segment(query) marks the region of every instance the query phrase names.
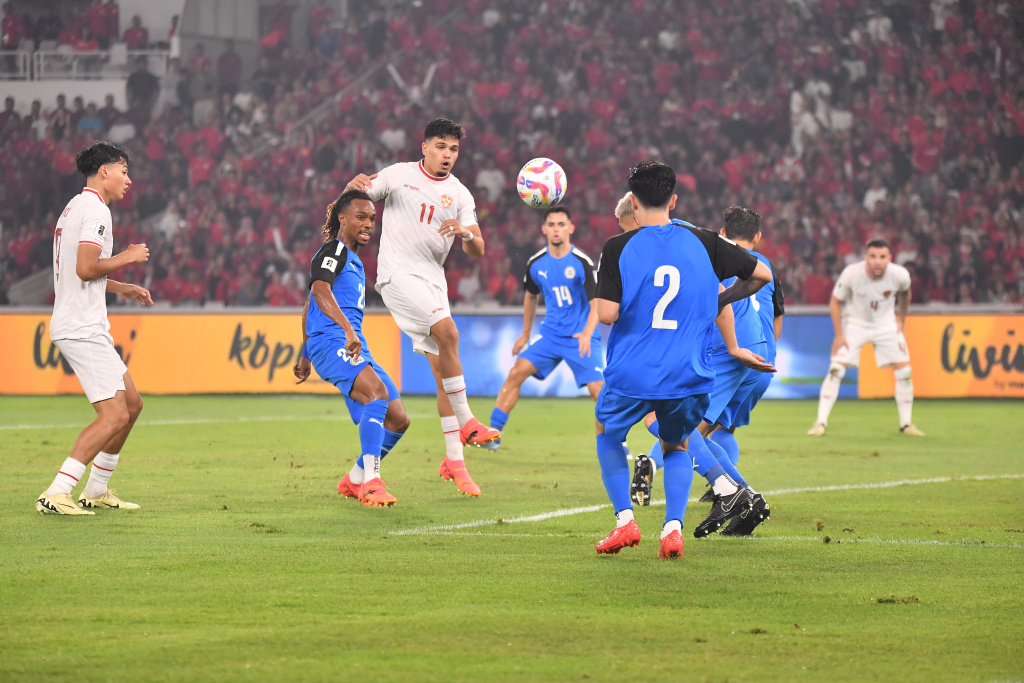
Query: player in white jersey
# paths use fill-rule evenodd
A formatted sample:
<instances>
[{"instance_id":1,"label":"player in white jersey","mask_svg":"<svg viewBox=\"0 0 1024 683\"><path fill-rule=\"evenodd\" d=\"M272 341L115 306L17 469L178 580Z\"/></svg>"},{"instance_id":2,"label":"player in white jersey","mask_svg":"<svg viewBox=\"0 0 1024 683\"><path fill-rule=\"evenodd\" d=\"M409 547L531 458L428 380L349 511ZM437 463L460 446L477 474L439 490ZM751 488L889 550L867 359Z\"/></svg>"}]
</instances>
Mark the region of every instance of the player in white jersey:
<instances>
[{"instance_id":1,"label":"player in white jersey","mask_svg":"<svg viewBox=\"0 0 1024 683\"><path fill-rule=\"evenodd\" d=\"M846 266L836 282L830 302L830 311L835 332L829 371L820 391L818 415L815 425L808 431L809 435L820 436L825 434L830 413L838 397L842 379L848 367L858 367L861 348L868 343L873 344L878 367L893 367L895 379L895 393L901 434L924 436L912 422L913 389L909 354L904 332L904 324L910 300L911 279L907 268L891 262L891 247L885 239L875 239L867 243L865 260Z\"/></svg>"},{"instance_id":2,"label":"player in white jersey","mask_svg":"<svg viewBox=\"0 0 1024 683\"><path fill-rule=\"evenodd\" d=\"M110 201L122 199L131 182L128 175L130 159L127 151L105 142L97 142L77 154L76 167L86 178L86 188L69 202L57 222L53 245L55 300L50 326L50 337L74 371L98 417L82 431L52 484L36 499L36 510L43 514L94 515L88 508L136 509L140 506L120 499L107 486L125 442L142 408L142 401L125 366L114 347L106 312L106 293L114 293L127 300L153 305L148 289L107 279L109 274L126 265L148 261L149 251L145 244L134 244L114 256ZM70 494L91 461L94 467L76 506Z\"/></svg>"},{"instance_id":3,"label":"player in white jersey","mask_svg":"<svg viewBox=\"0 0 1024 683\"><path fill-rule=\"evenodd\" d=\"M413 349L427 358L437 384L437 402L446 445L446 456L438 473L447 480L454 479L459 490L468 495L479 495L480 491L466 469L462 447L464 443L482 445L500 437L500 432L482 424L473 415L468 405L465 382L458 350L458 330L451 316L443 264L457 236L461 239L463 252L475 258L483 257L485 245L478 224L473 196L451 172L459 154L464 127L442 117L429 122L425 129L421 161L395 164L372 175L358 174L344 189L366 191L375 201L384 200L376 289L398 325L413 340Z\"/></svg>"}]
</instances>

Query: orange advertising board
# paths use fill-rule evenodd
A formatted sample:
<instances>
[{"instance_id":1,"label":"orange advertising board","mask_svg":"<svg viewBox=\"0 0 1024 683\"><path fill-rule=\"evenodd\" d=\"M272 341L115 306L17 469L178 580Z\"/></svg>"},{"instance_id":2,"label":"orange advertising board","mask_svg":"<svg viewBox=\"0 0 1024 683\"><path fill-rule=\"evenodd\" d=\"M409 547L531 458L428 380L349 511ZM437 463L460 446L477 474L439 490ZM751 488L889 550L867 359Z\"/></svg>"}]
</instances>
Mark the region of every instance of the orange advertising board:
<instances>
[{"instance_id":1,"label":"orange advertising board","mask_svg":"<svg viewBox=\"0 0 1024 683\"><path fill-rule=\"evenodd\" d=\"M115 313L108 315L115 344L141 394L318 392L331 393L338 390L313 373L304 385L296 386L292 370L301 342L300 314L278 314L227 312L208 314ZM49 314L4 313L0 315L0 337L5 351L0 355L0 394L82 394L80 384L48 337ZM400 386L401 347L399 330L389 315L366 315L362 329L374 357Z\"/></svg>"},{"instance_id":2,"label":"orange advertising board","mask_svg":"<svg viewBox=\"0 0 1024 683\"><path fill-rule=\"evenodd\" d=\"M916 315L907 317L905 332L910 353L915 397L934 398L971 397L1024 397L1024 315ZM860 361L859 378L859 397L864 398L893 397L894 381L892 369L877 369L872 348L866 347Z\"/></svg>"}]
</instances>

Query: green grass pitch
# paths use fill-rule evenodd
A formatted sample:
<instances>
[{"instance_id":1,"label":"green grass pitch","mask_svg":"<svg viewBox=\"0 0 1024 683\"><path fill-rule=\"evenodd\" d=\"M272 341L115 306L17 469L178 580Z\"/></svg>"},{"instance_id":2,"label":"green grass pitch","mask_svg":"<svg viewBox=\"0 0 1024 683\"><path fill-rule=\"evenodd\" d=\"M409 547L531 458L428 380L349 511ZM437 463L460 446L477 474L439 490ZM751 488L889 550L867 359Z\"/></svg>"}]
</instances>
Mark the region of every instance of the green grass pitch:
<instances>
[{"instance_id":1,"label":"green grass pitch","mask_svg":"<svg viewBox=\"0 0 1024 683\"><path fill-rule=\"evenodd\" d=\"M368 509L338 495L335 486L357 451L357 433L338 397L150 397L111 485L141 511L102 511L89 518L42 517L33 510L34 497L48 485L92 411L82 397L0 397L0 680L377 680L498 681L571 680L823 681L900 680L999 681L1024 679L1024 426L1021 402L918 401L914 416L927 438L900 437L892 401L842 401L836 406L826 438L806 437L816 407L810 402L764 402L740 436L740 470L771 503L772 519L748 539L691 537L708 506L691 502L686 519L684 557L676 562L656 559L663 505L636 511L645 540L617 556L597 556L593 547L614 525L606 499L594 454L593 407L588 400L523 400L513 413L499 453L466 450L483 497L467 499L436 475L443 451L433 399L414 397L406 402L414 424L382 469L400 503L393 509ZM633 452L646 451L651 438L639 427L629 435ZM488 416L492 402L475 398L476 415Z\"/></svg>"}]
</instances>

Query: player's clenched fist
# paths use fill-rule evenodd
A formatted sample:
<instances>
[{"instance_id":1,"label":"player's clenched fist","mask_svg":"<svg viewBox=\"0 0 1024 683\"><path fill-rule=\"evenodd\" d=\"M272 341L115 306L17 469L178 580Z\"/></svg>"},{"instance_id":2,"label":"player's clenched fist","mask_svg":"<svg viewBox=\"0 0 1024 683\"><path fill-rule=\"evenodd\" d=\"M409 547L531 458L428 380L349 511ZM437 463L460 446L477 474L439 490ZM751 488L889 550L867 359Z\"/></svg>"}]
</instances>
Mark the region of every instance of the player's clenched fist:
<instances>
[{"instance_id":1,"label":"player's clenched fist","mask_svg":"<svg viewBox=\"0 0 1024 683\"><path fill-rule=\"evenodd\" d=\"M346 191L353 190L358 190L364 192L368 192L371 188L373 180L377 178L378 174L367 175L361 173L354 177L347 185L345 189Z\"/></svg>"},{"instance_id":2,"label":"player's clenched fist","mask_svg":"<svg viewBox=\"0 0 1024 683\"><path fill-rule=\"evenodd\" d=\"M147 244L132 244L125 250L131 257L131 263L143 263L149 260L149 250Z\"/></svg>"}]
</instances>

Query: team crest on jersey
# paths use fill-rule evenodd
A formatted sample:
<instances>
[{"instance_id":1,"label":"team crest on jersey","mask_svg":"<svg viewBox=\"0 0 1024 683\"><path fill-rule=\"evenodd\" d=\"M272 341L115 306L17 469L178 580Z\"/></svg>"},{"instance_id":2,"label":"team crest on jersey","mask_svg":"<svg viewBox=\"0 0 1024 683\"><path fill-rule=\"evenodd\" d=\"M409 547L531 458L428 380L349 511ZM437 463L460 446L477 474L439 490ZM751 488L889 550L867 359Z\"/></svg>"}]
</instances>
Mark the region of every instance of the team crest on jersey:
<instances>
[{"instance_id":1,"label":"team crest on jersey","mask_svg":"<svg viewBox=\"0 0 1024 683\"><path fill-rule=\"evenodd\" d=\"M883 292L883 298L888 298L892 292L891 290L887 290Z\"/></svg>"},{"instance_id":2,"label":"team crest on jersey","mask_svg":"<svg viewBox=\"0 0 1024 683\"><path fill-rule=\"evenodd\" d=\"M573 279L576 273L574 268L571 266L567 266L564 271L564 275L566 279Z\"/></svg>"},{"instance_id":3,"label":"team crest on jersey","mask_svg":"<svg viewBox=\"0 0 1024 683\"><path fill-rule=\"evenodd\" d=\"M443 208L449 208L453 203L453 198L447 194L441 195L441 204Z\"/></svg>"}]
</instances>

